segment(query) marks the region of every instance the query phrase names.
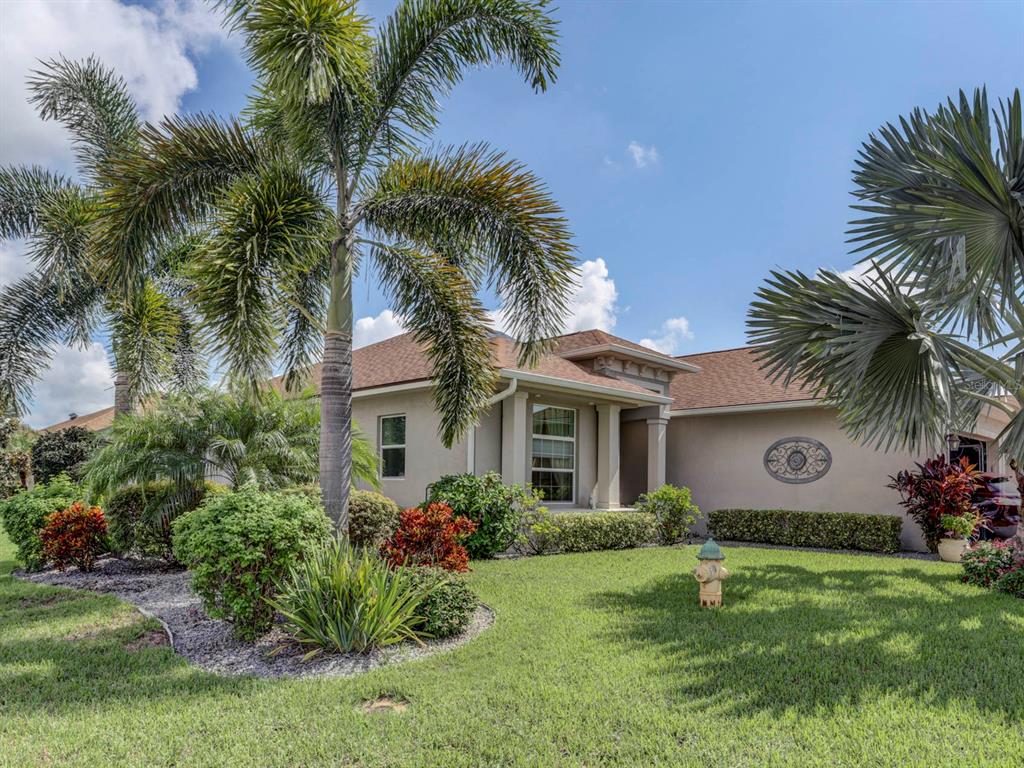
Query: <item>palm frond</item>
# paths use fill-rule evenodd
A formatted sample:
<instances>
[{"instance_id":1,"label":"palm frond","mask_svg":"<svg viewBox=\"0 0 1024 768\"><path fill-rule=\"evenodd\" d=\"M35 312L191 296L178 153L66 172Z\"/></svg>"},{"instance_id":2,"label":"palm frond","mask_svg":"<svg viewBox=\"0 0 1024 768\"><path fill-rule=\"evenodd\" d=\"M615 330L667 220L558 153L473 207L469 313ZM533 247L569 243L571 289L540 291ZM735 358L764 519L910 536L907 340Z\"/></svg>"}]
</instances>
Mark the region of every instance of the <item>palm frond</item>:
<instances>
[{"instance_id":1,"label":"palm frond","mask_svg":"<svg viewBox=\"0 0 1024 768\"><path fill-rule=\"evenodd\" d=\"M310 270L288 280L283 288L283 296L285 315L285 327L281 346L286 390L293 391L304 386L314 363L322 358L326 320L327 300L326 288L329 276L329 261L323 258Z\"/></svg>"},{"instance_id":2,"label":"palm frond","mask_svg":"<svg viewBox=\"0 0 1024 768\"><path fill-rule=\"evenodd\" d=\"M899 278L933 295L953 292L957 297L946 304L984 337L994 332L987 314L991 296L1004 303L1024 285L1024 219L1019 172L1024 154L1019 90L994 120L1001 148L993 153L993 133L987 98L982 88L970 100L962 91L958 103L951 101L931 114L916 110L897 127L889 124L871 137L861 150L854 175L855 193L862 202L853 208L868 215L851 222L850 241L866 256L895 271Z\"/></svg>"},{"instance_id":3,"label":"palm frond","mask_svg":"<svg viewBox=\"0 0 1024 768\"><path fill-rule=\"evenodd\" d=\"M98 210L96 197L80 187L70 186L53 192L40 207L36 216L35 229L29 238L27 252L41 278L56 287L58 299L62 301L81 290L82 284L96 284L90 259L89 245Z\"/></svg>"},{"instance_id":4,"label":"palm frond","mask_svg":"<svg viewBox=\"0 0 1024 768\"><path fill-rule=\"evenodd\" d=\"M788 384L798 381L839 409L841 422L853 438L886 450L902 447L916 452L936 447L953 426L965 420L957 388L968 368L954 339L930 327L927 309L900 291L896 283L881 271L873 281L849 282L833 272L823 272L815 279L798 272L774 273L758 291L748 315L748 335L760 348L760 359L771 376Z\"/></svg>"},{"instance_id":5,"label":"palm frond","mask_svg":"<svg viewBox=\"0 0 1024 768\"><path fill-rule=\"evenodd\" d=\"M221 5L227 9L230 26L245 35L247 59L251 68L256 71L271 92L299 103L323 103L338 84L344 84L354 92L363 87L370 64L371 41L369 19L358 14L356 0L225 0Z\"/></svg>"},{"instance_id":6,"label":"palm frond","mask_svg":"<svg viewBox=\"0 0 1024 768\"><path fill-rule=\"evenodd\" d=\"M128 374L131 385L132 400L137 401L157 391L171 376L174 360L174 354L180 339L182 313L169 297L160 292L154 283L148 281L144 287L125 300L114 302L111 308L111 338L117 370Z\"/></svg>"},{"instance_id":7,"label":"palm frond","mask_svg":"<svg viewBox=\"0 0 1024 768\"><path fill-rule=\"evenodd\" d=\"M368 122L361 140L363 155L410 150L416 137L430 134L436 126L439 102L461 79L466 68L506 61L518 70L535 90L543 91L554 81L559 63L556 24L541 4L519 0L403 0L381 27L374 63L375 102L367 114Z\"/></svg>"},{"instance_id":8,"label":"palm frond","mask_svg":"<svg viewBox=\"0 0 1024 768\"><path fill-rule=\"evenodd\" d=\"M0 411L22 413L31 398L34 384L47 368L57 345L61 343L85 343L91 336L101 295L95 284L79 284L75 294L61 297L55 285L40 278L39 274L31 274L0 289Z\"/></svg>"},{"instance_id":9,"label":"palm frond","mask_svg":"<svg viewBox=\"0 0 1024 768\"><path fill-rule=\"evenodd\" d=\"M440 419L440 435L445 445L449 447L463 436L480 415L493 391L495 372L492 364L487 314L476 298L474 287L457 268L436 256L397 246L374 248L373 257L383 286L391 296L396 310L404 317L417 342L426 346L436 381L433 400Z\"/></svg>"},{"instance_id":10,"label":"palm frond","mask_svg":"<svg viewBox=\"0 0 1024 768\"><path fill-rule=\"evenodd\" d=\"M105 281L125 293L140 287L152 263L167 240L181 235L210 216L216 203L226 188L242 176L253 172L272 159L270 148L237 121L224 121L204 115L167 118L159 127L147 126L142 129L138 148L120 154L105 166L100 185L103 189L102 214L97 224L94 245L100 270Z\"/></svg>"},{"instance_id":11,"label":"palm frond","mask_svg":"<svg viewBox=\"0 0 1024 768\"><path fill-rule=\"evenodd\" d=\"M40 213L48 201L58 192L72 186L71 180L60 174L53 173L38 166L20 167L5 167L0 167L0 239L24 238L30 235L37 229Z\"/></svg>"},{"instance_id":12,"label":"palm frond","mask_svg":"<svg viewBox=\"0 0 1024 768\"><path fill-rule=\"evenodd\" d=\"M44 62L42 69L33 72L28 82L31 99L43 120L57 120L69 130L80 170L87 176L95 177L100 168L114 153L132 145L137 139L140 121L135 104L128 91L126 82L111 69L104 66L96 57L91 56L83 61L73 61L62 57Z\"/></svg>"},{"instance_id":13,"label":"palm frond","mask_svg":"<svg viewBox=\"0 0 1024 768\"><path fill-rule=\"evenodd\" d=\"M260 172L238 179L225 194L193 274L195 304L203 316L212 352L222 356L233 376L254 387L268 375L280 342L282 286L313 270L329 257L328 245L334 221L316 189L302 173L283 163L261 167Z\"/></svg>"},{"instance_id":14,"label":"palm frond","mask_svg":"<svg viewBox=\"0 0 1024 768\"><path fill-rule=\"evenodd\" d=\"M397 241L411 241L425 251L440 252L455 248L460 255L460 272L472 274L475 261L487 272L500 298L512 334L521 342L521 363L530 365L541 351L545 341L560 333L577 274L571 235L561 210L542 183L520 164L482 146L449 150L436 155L418 155L398 158L383 170L361 204L360 215L370 230Z\"/></svg>"}]
</instances>

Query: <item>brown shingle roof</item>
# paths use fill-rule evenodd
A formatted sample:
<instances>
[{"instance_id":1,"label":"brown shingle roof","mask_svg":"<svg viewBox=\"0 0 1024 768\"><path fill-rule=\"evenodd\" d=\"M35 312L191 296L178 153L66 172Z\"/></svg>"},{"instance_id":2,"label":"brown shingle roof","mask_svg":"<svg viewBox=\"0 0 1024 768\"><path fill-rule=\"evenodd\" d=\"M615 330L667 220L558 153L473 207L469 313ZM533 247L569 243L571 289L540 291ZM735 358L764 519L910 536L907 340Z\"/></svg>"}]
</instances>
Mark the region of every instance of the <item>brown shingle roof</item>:
<instances>
[{"instance_id":1,"label":"brown shingle roof","mask_svg":"<svg viewBox=\"0 0 1024 768\"><path fill-rule=\"evenodd\" d=\"M114 407L112 406L107 408L60 422L42 429L45 432L52 432L75 426L78 426L95 431L99 431L108 428L112 425L114 418Z\"/></svg>"},{"instance_id":2,"label":"brown shingle roof","mask_svg":"<svg viewBox=\"0 0 1024 768\"><path fill-rule=\"evenodd\" d=\"M700 373L679 375L674 378L670 387L670 393L674 400L672 410L720 407L814 400L813 394L799 383L795 383L786 388L781 381L772 382L760 368L752 346L735 349L681 356L679 360L693 364L701 369Z\"/></svg>"},{"instance_id":3,"label":"brown shingle roof","mask_svg":"<svg viewBox=\"0 0 1024 768\"><path fill-rule=\"evenodd\" d=\"M671 356L620 337L615 336L599 329L591 329L576 332L559 337L556 343L555 351L559 354L565 354L579 349L610 344L614 344L648 354L663 357L670 361L678 360Z\"/></svg>"},{"instance_id":4,"label":"brown shingle roof","mask_svg":"<svg viewBox=\"0 0 1024 768\"><path fill-rule=\"evenodd\" d=\"M430 363L424 351L415 341L410 332L353 351L353 391L383 386L429 380L432 375ZM506 336L498 335L492 338L493 360L496 368L515 370L562 379L575 383L601 386L633 394L653 395L651 391L632 383L596 373L555 354L545 354L533 368L521 368L517 361L518 352L514 341ZM320 365L312 368L310 380L315 386L319 383ZM284 377L276 377L270 384L280 389Z\"/></svg>"}]
</instances>

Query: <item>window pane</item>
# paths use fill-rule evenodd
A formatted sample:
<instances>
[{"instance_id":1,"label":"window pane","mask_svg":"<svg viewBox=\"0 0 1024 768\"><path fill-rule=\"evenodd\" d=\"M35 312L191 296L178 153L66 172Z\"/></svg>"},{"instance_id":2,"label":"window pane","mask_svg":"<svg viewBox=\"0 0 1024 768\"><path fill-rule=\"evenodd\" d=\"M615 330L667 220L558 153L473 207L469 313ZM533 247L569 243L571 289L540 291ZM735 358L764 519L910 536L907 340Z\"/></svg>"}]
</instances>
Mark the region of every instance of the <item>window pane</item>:
<instances>
[{"instance_id":1,"label":"window pane","mask_svg":"<svg viewBox=\"0 0 1024 768\"><path fill-rule=\"evenodd\" d=\"M405 445L405 432L406 420L405 416L393 416L381 418L381 430L382 432L381 445Z\"/></svg>"},{"instance_id":2,"label":"window pane","mask_svg":"<svg viewBox=\"0 0 1024 768\"><path fill-rule=\"evenodd\" d=\"M386 478L404 477L405 471L405 448L383 448L381 454L381 466L382 476Z\"/></svg>"},{"instance_id":3,"label":"window pane","mask_svg":"<svg viewBox=\"0 0 1024 768\"><path fill-rule=\"evenodd\" d=\"M566 472L532 471L532 485L535 490L541 491L544 501L553 502L573 502L573 473Z\"/></svg>"},{"instance_id":4,"label":"window pane","mask_svg":"<svg viewBox=\"0 0 1024 768\"><path fill-rule=\"evenodd\" d=\"M533 468L546 468L574 469L574 451L575 443L570 441L533 438Z\"/></svg>"},{"instance_id":5,"label":"window pane","mask_svg":"<svg viewBox=\"0 0 1024 768\"><path fill-rule=\"evenodd\" d=\"M565 437L575 437L574 423L575 411L569 409L535 405L533 413L533 435L547 435Z\"/></svg>"}]
</instances>

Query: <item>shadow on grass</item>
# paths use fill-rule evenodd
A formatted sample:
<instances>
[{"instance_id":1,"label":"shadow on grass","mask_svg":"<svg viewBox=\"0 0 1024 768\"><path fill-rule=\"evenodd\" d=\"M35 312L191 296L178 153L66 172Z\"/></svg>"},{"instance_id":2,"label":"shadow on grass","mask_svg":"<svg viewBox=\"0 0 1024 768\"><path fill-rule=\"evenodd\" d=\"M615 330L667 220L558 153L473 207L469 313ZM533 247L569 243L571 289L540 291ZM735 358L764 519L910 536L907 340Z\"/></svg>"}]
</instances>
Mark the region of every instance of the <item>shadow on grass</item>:
<instances>
[{"instance_id":1,"label":"shadow on grass","mask_svg":"<svg viewBox=\"0 0 1024 768\"><path fill-rule=\"evenodd\" d=\"M12 714L25 714L40 710L55 713L136 700L189 699L244 694L262 681L246 678L226 678L192 668L166 646L129 650L127 646L158 624L127 608L117 609L115 597L22 582L0 575L0 710Z\"/></svg>"},{"instance_id":2,"label":"shadow on grass","mask_svg":"<svg viewBox=\"0 0 1024 768\"><path fill-rule=\"evenodd\" d=\"M594 596L594 605L614 616L610 638L628 650L655 654L674 706L734 715L793 709L804 712L865 703L891 694L940 706L955 701L969 703L986 712L1016 720L1024 714L1024 601L959 585L954 574L927 572L917 568L816 571L793 565L742 567L725 583L725 607L713 611L696 606L696 585L689 573L662 578L628 591L602 593Z\"/></svg>"}]
</instances>

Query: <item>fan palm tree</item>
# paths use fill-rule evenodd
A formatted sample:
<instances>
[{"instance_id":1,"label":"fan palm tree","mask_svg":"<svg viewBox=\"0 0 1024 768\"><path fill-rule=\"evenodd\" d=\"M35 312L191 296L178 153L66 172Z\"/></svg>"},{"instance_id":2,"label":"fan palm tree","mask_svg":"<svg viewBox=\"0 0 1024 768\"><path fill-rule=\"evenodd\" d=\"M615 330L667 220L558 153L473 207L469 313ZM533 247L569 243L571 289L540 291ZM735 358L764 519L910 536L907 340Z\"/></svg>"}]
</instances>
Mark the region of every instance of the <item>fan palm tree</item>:
<instances>
[{"instance_id":1,"label":"fan palm tree","mask_svg":"<svg viewBox=\"0 0 1024 768\"><path fill-rule=\"evenodd\" d=\"M48 62L28 81L32 99L43 119L57 120L71 133L80 181L36 167L0 167L0 240L25 237L34 271L0 290L0 409L18 412L31 397L33 384L45 370L58 343L86 344L102 326L110 337L115 367L115 406L118 414L132 410L133 402L167 380L187 389L196 386L203 375L193 352L191 323L181 299L180 266L188 251L184 244L164 250L132 292L119 294L92 269L90 241L99 206L101 169L116 153L137 145L141 121L123 80L92 58L80 62L61 59Z\"/></svg>"},{"instance_id":2,"label":"fan palm tree","mask_svg":"<svg viewBox=\"0 0 1024 768\"><path fill-rule=\"evenodd\" d=\"M106 274L130 283L146 272L145 254L197 216L205 221L207 242L195 272L195 301L204 315L213 347L235 375L256 387L281 354L291 385L301 380L314 359L322 353L320 474L325 510L346 531L350 476L352 367L352 281L359 268L374 273L397 311L427 350L437 379L435 401L446 446L458 440L479 415L493 389L488 317L476 293L485 284L498 291L511 332L521 340L522 363L530 363L561 326L574 278L574 255L566 222L542 183L521 165L484 145L423 149L438 120L439 99L461 79L464 68L507 60L539 91L553 81L558 61L555 25L540 3L527 0L404 0L373 36L371 21L356 12L356 3L336 0L243 0L225 3L231 26L244 36L248 60L259 82L244 122L200 116L172 119L143 131L142 147L111 167L102 239Z\"/></svg>"},{"instance_id":3,"label":"fan palm tree","mask_svg":"<svg viewBox=\"0 0 1024 768\"><path fill-rule=\"evenodd\" d=\"M117 419L105 439L105 445L86 464L83 475L91 494L101 497L125 486L169 480L176 488L167 498L168 505L186 507L209 479L237 489L249 483L270 490L316 482L317 473L317 453L320 422L319 408L311 391L286 398L272 388L265 388L255 393L235 391L225 393L211 390L165 398L146 412ZM377 487L377 459L367 440L358 433L353 443L353 474L356 479Z\"/></svg>"},{"instance_id":4,"label":"fan palm tree","mask_svg":"<svg viewBox=\"0 0 1024 768\"><path fill-rule=\"evenodd\" d=\"M1000 450L1019 461L1024 455L1024 416L1008 396L1024 403L1024 147L1020 91L991 112L984 88L928 113L917 110L896 125L885 125L863 145L853 176L862 217L851 222L850 239L868 267L864 277L853 279L826 270L813 277L797 272L774 272L751 306L748 323L751 340L761 345L765 369L786 380L802 379L835 407L851 436L884 449L932 450L949 433L972 424L982 406L1005 411L1010 421L999 437Z\"/></svg>"}]
</instances>

